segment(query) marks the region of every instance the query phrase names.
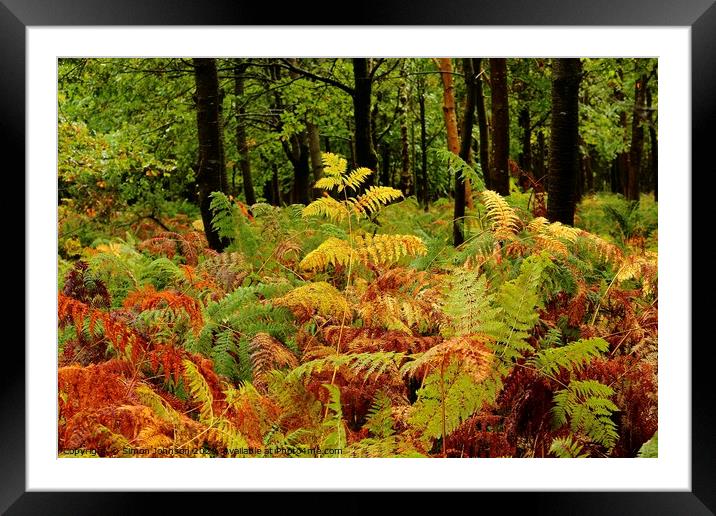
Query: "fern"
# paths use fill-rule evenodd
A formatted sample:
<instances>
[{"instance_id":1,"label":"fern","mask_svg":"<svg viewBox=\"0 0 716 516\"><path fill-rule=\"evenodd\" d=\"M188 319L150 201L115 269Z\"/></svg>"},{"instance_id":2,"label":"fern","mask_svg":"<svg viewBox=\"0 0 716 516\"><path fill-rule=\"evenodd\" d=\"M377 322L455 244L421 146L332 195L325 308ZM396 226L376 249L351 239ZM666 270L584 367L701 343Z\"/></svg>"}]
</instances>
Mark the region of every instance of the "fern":
<instances>
[{"instance_id":1,"label":"fern","mask_svg":"<svg viewBox=\"0 0 716 516\"><path fill-rule=\"evenodd\" d=\"M368 411L364 427L374 436L380 439L387 438L395 434L394 426L394 422L391 411L392 406L391 401L387 394L381 390L376 395Z\"/></svg>"},{"instance_id":2,"label":"fern","mask_svg":"<svg viewBox=\"0 0 716 516\"><path fill-rule=\"evenodd\" d=\"M442 372L438 371L429 374L425 379L422 387L417 391L418 399L412 407L408 421L412 427L419 433L423 442L427 443L432 439L445 438L457 428L464 421L477 411L482 408L483 404L491 402L497 395L497 385L490 382L478 383L468 374L461 372L458 358L453 358L448 366Z\"/></svg>"},{"instance_id":3,"label":"fern","mask_svg":"<svg viewBox=\"0 0 716 516\"><path fill-rule=\"evenodd\" d=\"M566 388L556 392L554 396L555 405L552 410L554 418L555 426L560 427L569 423L572 432L583 434L592 441L609 449L613 447L618 439L617 426L611 419L612 412L618 411L618 407L609 399L614 393L610 387L593 380L572 380Z\"/></svg>"},{"instance_id":4,"label":"fern","mask_svg":"<svg viewBox=\"0 0 716 516\"><path fill-rule=\"evenodd\" d=\"M193 398L199 405L199 419L202 423L209 424L213 423L214 419L213 403L214 401L211 390L206 380L197 367L192 361L184 359L183 363L184 373L191 394Z\"/></svg>"},{"instance_id":5,"label":"fern","mask_svg":"<svg viewBox=\"0 0 716 516\"><path fill-rule=\"evenodd\" d=\"M425 254L427 250L421 238L411 235L377 235L373 236L366 234L362 235L355 235L352 242L330 237L317 248L306 255L300 263L301 268L308 270L324 270L331 265L349 266L349 264L358 262L368 265L379 265L388 266L396 263L405 256L416 256Z\"/></svg>"},{"instance_id":6,"label":"fern","mask_svg":"<svg viewBox=\"0 0 716 516\"><path fill-rule=\"evenodd\" d=\"M329 399L327 407L329 412L326 417L322 425L324 429L325 434L322 440L322 446L325 448L342 449L346 447L346 433L343 421L343 415L340 397L340 390L337 386L330 384L324 384L323 387L329 392Z\"/></svg>"},{"instance_id":7,"label":"fern","mask_svg":"<svg viewBox=\"0 0 716 516\"><path fill-rule=\"evenodd\" d=\"M530 363L543 374L548 375L555 375L562 369L570 372L581 369L590 362L592 358L600 356L609 349L609 343L603 339L599 338L594 338L590 339L583 339L558 348L551 348L542 350L530 359Z\"/></svg>"},{"instance_id":8,"label":"fern","mask_svg":"<svg viewBox=\"0 0 716 516\"><path fill-rule=\"evenodd\" d=\"M495 301L494 295L488 293L487 279L485 275L481 275L479 269L461 268L454 269L447 283L442 304L442 309L449 321L441 327L441 332L445 337L466 335L483 331L489 321L497 319L498 310L492 306Z\"/></svg>"},{"instance_id":9,"label":"fern","mask_svg":"<svg viewBox=\"0 0 716 516\"><path fill-rule=\"evenodd\" d=\"M560 458L584 458L588 457L588 454L582 453L583 446L573 440L571 436L569 436L562 438L554 438L550 446L549 452Z\"/></svg>"},{"instance_id":10,"label":"fern","mask_svg":"<svg viewBox=\"0 0 716 516\"><path fill-rule=\"evenodd\" d=\"M354 374L362 373L366 380L373 375L377 377L388 371L397 372L406 357L404 352L379 351L375 352L334 354L305 362L289 372L288 379L295 379L311 375L315 372L319 372L335 368L345 367Z\"/></svg>"},{"instance_id":11,"label":"fern","mask_svg":"<svg viewBox=\"0 0 716 516\"><path fill-rule=\"evenodd\" d=\"M491 223L495 237L499 240L513 239L519 228L521 222L515 211L498 193L491 190L486 190L481 193L482 199L487 211L487 216Z\"/></svg>"},{"instance_id":12,"label":"fern","mask_svg":"<svg viewBox=\"0 0 716 516\"><path fill-rule=\"evenodd\" d=\"M274 300L275 306L284 306L290 309L300 322L305 322L315 315L328 319L332 319L338 322L350 322L352 318L352 312L346 299L336 288L325 282L316 282L303 285Z\"/></svg>"},{"instance_id":13,"label":"fern","mask_svg":"<svg viewBox=\"0 0 716 516\"><path fill-rule=\"evenodd\" d=\"M327 218L333 222L342 222L348 219L350 215L349 209L342 203L329 196L325 196L314 201L304 208L302 213L304 217L320 216Z\"/></svg>"},{"instance_id":14,"label":"fern","mask_svg":"<svg viewBox=\"0 0 716 516\"><path fill-rule=\"evenodd\" d=\"M494 338L497 345L495 349L497 355L504 361L508 363L519 358L525 353L533 350L532 346L528 343L529 333L539 319L538 308L542 306L542 301L537 293L545 263L544 258L537 256L532 256L522 262L519 275L515 279L502 284L495 297L495 303L497 307L497 318L484 324L484 332Z\"/></svg>"},{"instance_id":15,"label":"fern","mask_svg":"<svg viewBox=\"0 0 716 516\"><path fill-rule=\"evenodd\" d=\"M211 201L210 204L210 209L213 214L211 222L213 228L221 238L234 239L236 236L234 221L234 210L233 205L227 196L219 190L210 194Z\"/></svg>"},{"instance_id":16,"label":"fern","mask_svg":"<svg viewBox=\"0 0 716 516\"><path fill-rule=\"evenodd\" d=\"M372 186L367 189L366 193L356 198L352 198L348 200L348 204L359 217L369 217L379 212L382 207L395 200L404 197L401 191L390 187L382 186Z\"/></svg>"},{"instance_id":17,"label":"fern","mask_svg":"<svg viewBox=\"0 0 716 516\"><path fill-rule=\"evenodd\" d=\"M643 458L658 458L658 431L646 442L642 445L638 453L638 457Z\"/></svg>"}]
</instances>

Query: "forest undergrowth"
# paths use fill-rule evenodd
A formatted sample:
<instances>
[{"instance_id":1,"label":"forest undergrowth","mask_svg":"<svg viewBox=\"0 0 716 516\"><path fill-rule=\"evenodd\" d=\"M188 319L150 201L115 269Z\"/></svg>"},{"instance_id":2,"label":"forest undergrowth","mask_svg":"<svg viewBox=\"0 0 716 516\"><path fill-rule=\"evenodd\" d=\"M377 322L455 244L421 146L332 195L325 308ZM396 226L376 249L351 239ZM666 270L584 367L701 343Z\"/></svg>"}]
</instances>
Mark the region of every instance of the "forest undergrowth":
<instances>
[{"instance_id":1,"label":"forest undergrowth","mask_svg":"<svg viewBox=\"0 0 716 516\"><path fill-rule=\"evenodd\" d=\"M464 221L465 243L456 249L451 244L452 202L440 199L426 211L391 187L366 186L370 169L346 170L345 159L324 153L325 175L315 184L319 197L310 204L279 208L263 203L248 206L219 192L212 195L213 225L229 244L222 254L209 249L199 219L178 213L155 220L143 218L101 227L83 224L88 215L61 206L58 311L58 443L60 456L83 456L300 457L635 457L657 431L657 340L658 310L656 205L647 199L632 204L612 194L585 197L577 213L578 229L532 215L533 199L517 192L505 198L490 190L476 191Z\"/></svg>"}]
</instances>

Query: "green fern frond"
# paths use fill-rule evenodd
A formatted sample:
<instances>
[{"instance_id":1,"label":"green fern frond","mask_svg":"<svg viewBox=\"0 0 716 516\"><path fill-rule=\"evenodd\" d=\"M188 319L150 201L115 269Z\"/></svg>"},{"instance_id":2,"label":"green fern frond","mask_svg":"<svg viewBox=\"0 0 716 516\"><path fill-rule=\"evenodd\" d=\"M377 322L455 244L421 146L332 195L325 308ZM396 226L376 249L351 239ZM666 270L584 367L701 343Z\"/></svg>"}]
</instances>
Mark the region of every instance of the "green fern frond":
<instances>
[{"instance_id":1,"label":"green fern frond","mask_svg":"<svg viewBox=\"0 0 716 516\"><path fill-rule=\"evenodd\" d=\"M550 446L549 452L559 458L585 458L589 455L582 453L583 446L573 440L571 436L569 436L562 438L554 438Z\"/></svg>"},{"instance_id":2,"label":"green fern frond","mask_svg":"<svg viewBox=\"0 0 716 516\"><path fill-rule=\"evenodd\" d=\"M470 269L462 267L453 270L451 275L447 282L446 289L442 305L442 309L449 321L441 327L441 334L446 337L457 336L481 332L488 321L495 320L498 314L498 310L492 307L494 300L494 295L488 293L487 279L485 275L481 275L479 269Z\"/></svg>"},{"instance_id":3,"label":"green fern frond","mask_svg":"<svg viewBox=\"0 0 716 516\"><path fill-rule=\"evenodd\" d=\"M590 339L583 339L561 347L544 349L530 359L530 363L537 369L544 374L549 375L553 375L557 373L562 369L569 371L580 370L591 361L592 358L600 356L609 349L609 343L603 339L599 338L592 338Z\"/></svg>"},{"instance_id":4,"label":"green fern frond","mask_svg":"<svg viewBox=\"0 0 716 516\"><path fill-rule=\"evenodd\" d=\"M610 387L593 380L572 380L566 388L556 392L553 399L555 404L552 410L556 427L563 426L569 422L572 432L583 434L595 443L600 444L611 450L618 439L617 426L611 418L613 412L618 411L618 407L609 399L614 393Z\"/></svg>"},{"instance_id":5,"label":"green fern frond","mask_svg":"<svg viewBox=\"0 0 716 516\"><path fill-rule=\"evenodd\" d=\"M390 398L385 392L381 390L376 394L367 414L366 421L364 427L374 436L380 439L389 437L395 434L394 425L394 421L392 415L392 404Z\"/></svg>"},{"instance_id":6,"label":"green fern frond","mask_svg":"<svg viewBox=\"0 0 716 516\"><path fill-rule=\"evenodd\" d=\"M234 216L233 205L227 196L223 192L217 191L211 193L209 197L211 198L210 209L213 214L211 223L214 230L216 230L220 237L233 239L235 236Z\"/></svg>"},{"instance_id":7,"label":"green fern frond","mask_svg":"<svg viewBox=\"0 0 716 516\"><path fill-rule=\"evenodd\" d=\"M337 386L330 384L324 384L323 386L329 393L329 398L327 407L330 412L327 416L323 423L323 427L326 434L322 440L322 446L325 448L342 449L346 447L346 434L341 404L341 394L340 390Z\"/></svg>"},{"instance_id":8,"label":"green fern frond","mask_svg":"<svg viewBox=\"0 0 716 516\"><path fill-rule=\"evenodd\" d=\"M373 375L377 377L389 370L397 372L407 356L404 352L396 352L380 351L375 352L335 354L305 362L292 370L288 374L289 379L301 378L322 371L345 366L355 374L363 374L366 379Z\"/></svg>"}]
</instances>

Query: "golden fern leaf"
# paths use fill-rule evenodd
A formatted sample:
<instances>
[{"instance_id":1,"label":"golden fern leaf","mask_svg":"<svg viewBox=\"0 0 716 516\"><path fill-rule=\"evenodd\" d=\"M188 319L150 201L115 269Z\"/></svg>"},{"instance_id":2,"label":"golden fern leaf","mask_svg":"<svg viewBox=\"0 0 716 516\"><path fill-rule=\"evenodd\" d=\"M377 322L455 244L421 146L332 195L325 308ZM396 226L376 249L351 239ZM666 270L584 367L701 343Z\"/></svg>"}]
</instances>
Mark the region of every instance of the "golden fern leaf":
<instances>
[{"instance_id":1,"label":"golden fern leaf","mask_svg":"<svg viewBox=\"0 0 716 516\"><path fill-rule=\"evenodd\" d=\"M325 196L312 202L302 210L302 215L304 218L314 216L322 216L327 217L330 221L340 222L344 220L349 216L349 212L345 205L330 196Z\"/></svg>"},{"instance_id":2,"label":"golden fern leaf","mask_svg":"<svg viewBox=\"0 0 716 516\"><path fill-rule=\"evenodd\" d=\"M460 370L472 377L477 383L488 377L491 371L494 355L487 346L491 341L490 337L480 334L454 337L435 346L420 355L414 360L404 365L401 370L403 374L413 376L427 367L443 370L448 366L453 358L457 359L460 365Z\"/></svg>"},{"instance_id":3,"label":"golden fern leaf","mask_svg":"<svg viewBox=\"0 0 716 516\"><path fill-rule=\"evenodd\" d=\"M527 229L529 233L536 234L542 233L549 224L549 221L544 217L536 217L528 224Z\"/></svg>"},{"instance_id":4,"label":"golden fern leaf","mask_svg":"<svg viewBox=\"0 0 716 516\"><path fill-rule=\"evenodd\" d=\"M554 236L568 241L574 243L579 235L581 230L573 227L563 225L559 222L553 222L547 227L547 231Z\"/></svg>"},{"instance_id":5,"label":"golden fern leaf","mask_svg":"<svg viewBox=\"0 0 716 516\"><path fill-rule=\"evenodd\" d=\"M421 238L411 235L356 235L353 240L353 246L348 242L331 236L317 248L306 255L299 266L306 270L324 270L330 265L338 265L347 266L353 261L358 261L366 265L382 265L386 266L396 263L404 256L419 256L427 253L427 248Z\"/></svg>"},{"instance_id":6,"label":"golden fern leaf","mask_svg":"<svg viewBox=\"0 0 716 516\"><path fill-rule=\"evenodd\" d=\"M511 239L519 229L520 220L515 211L504 199L500 194L491 190L486 190L481 193L487 212L487 216L492 224L495 237L499 240L504 240Z\"/></svg>"},{"instance_id":7,"label":"golden fern leaf","mask_svg":"<svg viewBox=\"0 0 716 516\"><path fill-rule=\"evenodd\" d=\"M307 254L300 263L300 267L305 270L324 270L330 265L339 265L348 266L349 262L355 259L355 252L347 241L333 237L329 237L315 249Z\"/></svg>"},{"instance_id":8,"label":"golden fern leaf","mask_svg":"<svg viewBox=\"0 0 716 516\"><path fill-rule=\"evenodd\" d=\"M338 189L339 192L343 190L343 188L348 187L357 190L364 181L369 176L373 173L370 169L363 167L354 170L349 174L343 178L343 186Z\"/></svg>"},{"instance_id":9,"label":"golden fern leaf","mask_svg":"<svg viewBox=\"0 0 716 516\"><path fill-rule=\"evenodd\" d=\"M323 171L325 176L335 177L339 177L345 173L347 166L347 160L344 158L336 154L328 152L322 152Z\"/></svg>"},{"instance_id":10,"label":"golden fern leaf","mask_svg":"<svg viewBox=\"0 0 716 516\"><path fill-rule=\"evenodd\" d=\"M373 186L367 189L366 193L360 196L356 199L349 199L354 210L361 216L368 216L380 210L385 205L404 196L401 191L390 187L382 186Z\"/></svg>"},{"instance_id":11,"label":"golden fern leaf","mask_svg":"<svg viewBox=\"0 0 716 516\"><path fill-rule=\"evenodd\" d=\"M299 321L305 322L315 315L341 322L344 318L348 321L352 320L352 311L345 297L333 286L325 282L317 282L303 285L274 300L273 303L278 306L284 306L290 309Z\"/></svg>"},{"instance_id":12,"label":"golden fern leaf","mask_svg":"<svg viewBox=\"0 0 716 516\"><path fill-rule=\"evenodd\" d=\"M595 251L604 261L609 262L618 266L622 263L623 258L623 254L619 247L610 243L598 236L583 230L579 234L586 242L588 247Z\"/></svg>"}]
</instances>

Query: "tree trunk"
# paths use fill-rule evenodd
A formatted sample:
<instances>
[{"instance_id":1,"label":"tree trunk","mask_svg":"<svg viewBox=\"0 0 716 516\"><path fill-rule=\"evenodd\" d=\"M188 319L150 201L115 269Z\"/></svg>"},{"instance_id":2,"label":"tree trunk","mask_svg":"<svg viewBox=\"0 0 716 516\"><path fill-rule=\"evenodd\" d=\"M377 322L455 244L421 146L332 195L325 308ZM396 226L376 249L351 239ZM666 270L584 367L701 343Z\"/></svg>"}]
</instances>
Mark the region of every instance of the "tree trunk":
<instances>
[{"instance_id":1,"label":"tree trunk","mask_svg":"<svg viewBox=\"0 0 716 516\"><path fill-rule=\"evenodd\" d=\"M552 98L548 210L549 221L572 225L574 221L576 180L579 170L578 135L578 98L581 75L581 61L577 58L560 58L554 60L552 84Z\"/></svg>"},{"instance_id":2,"label":"tree trunk","mask_svg":"<svg viewBox=\"0 0 716 516\"><path fill-rule=\"evenodd\" d=\"M525 105L520 111L518 121L519 125L522 129L521 146L521 151L518 157L518 163L520 168L523 172L519 178L519 185L524 193L530 186L526 174L532 172L531 137L531 119L529 110Z\"/></svg>"},{"instance_id":3,"label":"tree trunk","mask_svg":"<svg viewBox=\"0 0 716 516\"><path fill-rule=\"evenodd\" d=\"M455 103L454 89L452 77L452 64L450 58L438 58L437 62L443 85L443 110L446 128L448 150L456 155L460 156L460 144L458 136ZM456 247L464 242L464 236L463 229L465 209L465 186L463 180L459 177L459 173L456 173L454 194L455 198L453 224L453 245Z\"/></svg>"},{"instance_id":4,"label":"tree trunk","mask_svg":"<svg viewBox=\"0 0 716 516\"><path fill-rule=\"evenodd\" d=\"M323 165L320 141L320 135L318 127L312 122L307 122L306 124L308 136L309 154L310 155L311 169L314 183L323 177Z\"/></svg>"},{"instance_id":5,"label":"tree trunk","mask_svg":"<svg viewBox=\"0 0 716 516\"><path fill-rule=\"evenodd\" d=\"M507 77L506 58L490 58L492 96L492 164L490 184L492 189L501 195L505 196L509 195L509 170L508 166L509 154L509 115L507 85Z\"/></svg>"},{"instance_id":6,"label":"tree trunk","mask_svg":"<svg viewBox=\"0 0 716 516\"><path fill-rule=\"evenodd\" d=\"M459 155L462 160L468 164L472 161L470 155L475 114L476 86L476 75L473 69L472 59L464 58L463 63L463 70L466 94L461 132ZM464 227L465 205L472 208L471 190L469 186L469 181L465 181L458 172L455 177L455 201L453 235L453 242L456 247L464 241ZM456 224L459 220L462 224Z\"/></svg>"},{"instance_id":7,"label":"tree trunk","mask_svg":"<svg viewBox=\"0 0 716 516\"><path fill-rule=\"evenodd\" d=\"M228 241L219 237L218 233L212 228L211 221L213 217L210 208L210 193L217 191L222 191L222 182L225 177L219 109L219 90L216 63L215 59L193 58L196 89L196 105L199 151L199 163L197 175L197 182L199 194L199 205L206 236L210 248L220 252L228 245Z\"/></svg>"},{"instance_id":8,"label":"tree trunk","mask_svg":"<svg viewBox=\"0 0 716 516\"><path fill-rule=\"evenodd\" d=\"M380 177L380 181L381 185L389 186L391 185L390 170L390 147L388 143L384 141L381 145L381 158Z\"/></svg>"},{"instance_id":9,"label":"tree trunk","mask_svg":"<svg viewBox=\"0 0 716 516\"><path fill-rule=\"evenodd\" d=\"M239 158L239 166L241 171L243 188L247 205L252 205L256 203L256 199L252 179L248 144L247 144L245 123L243 118L245 111L243 104L244 84L244 74L248 65L238 60L234 66L235 84L234 92L236 97L237 108L236 115L236 141Z\"/></svg>"},{"instance_id":10,"label":"tree trunk","mask_svg":"<svg viewBox=\"0 0 716 516\"><path fill-rule=\"evenodd\" d=\"M408 101L407 82L404 74L402 73L398 93L399 98L398 105L398 115L400 122L401 160L400 185L400 189L406 198L412 193L412 173L410 167L410 160L408 130L408 118L407 105Z\"/></svg>"},{"instance_id":11,"label":"tree trunk","mask_svg":"<svg viewBox=\"0 0 716 516\"><path fill-rule=\"evenodd\" d=\"M355 86L353 96L355 131L355 161L357 167L366 167L376 173L378 161L372 142L371 127L371 103L372 81L369 71L368 58L355 58L352 60ZM366 181L365 186L373 184L373 174Z\"/></svg>"},{"instance_id":12,"label":"tree trunk","mask_svg":"<svg viewBox=\"0 0 716 516\"><path fill-rule=\"evenodd\" d=\"M492 189L490 181L489 146L488 129L483 90L483 79L481 73L481 66L482 58L475 58L473 61L473 67L474 71L478 76L476 83L476 101L479 136L479 158L485 184L487 189Z\"/></svg>"},{"instance_id":13,"label":"tree trunk","mask_svg":"<svg viewBox=\"0 0 716 516\"><path fill-rule=\"evenodd\" d=\"M429 205L429 191L427 165L427 138L426 123L424 82L419 78L419 92L418 96L421 134L420 135L421 159L421 179L418 183L418 187L417 191L418 199L427 212Z\"/></svg>"},{"instance_id":14,"label":"tree trunk","mask_svg":"<svg viewBox=\"0 0 716 516\"><path fill-rule=\"evenodd\" d=\"M628 178L626 192L626 199L631 200L638 201L640 196L640 177L641 165L644 141L644 130L642 122L646 111L646 98L645 91L647 87L647 76L642 74L635 83L635 102L633 111L631 133L631 142L629 158Z\"/></svg>"},{"instance_id":15,"label":"tree trunk","mask_svg":"<svg viewBox=\"0 0 716 516\"><path fill-rule=\"evenodd\" d=\"M535 179L542 184L544 190L547 190L548 184L548 178L545 170L546 152L546 144L544 135L544 131L540 129L537 135L537 156L533 163Z\"/></svg>"},{"instance_id":16,"label":"tree trunk","mask_svg":"<svg viewBox=\"0 0 716 516\"><path fill-rule=\"evenodd\" d=\"M613 193L619 193L626 196L627 190L629 167L629 153L625 151L619 153L614 164L614 168L612 180L612 189ZM621 111L619 124L623 131L624 143L626 147L626 141L628 128L627 115L626 111ZM618 102L622 102L626 98L622 90L615 86L614 93L614 97ZM623 81L623 71L621 67L617 69L617 74L621 81Z\"/></svg>"},{"instance_id":17,"label":"tree trunk","mask_svg":"<svg viewBox=\"0 0 716 516\"><path fill-rule=\"evenodd\" d=\"M649 167L654 193L654 197L655 201L658 201L658 144L656 127L653 120L652 101L651 89L647 89L647 106L649 109L648 113L650 154Z\"/></svg>"}]
</instances>

